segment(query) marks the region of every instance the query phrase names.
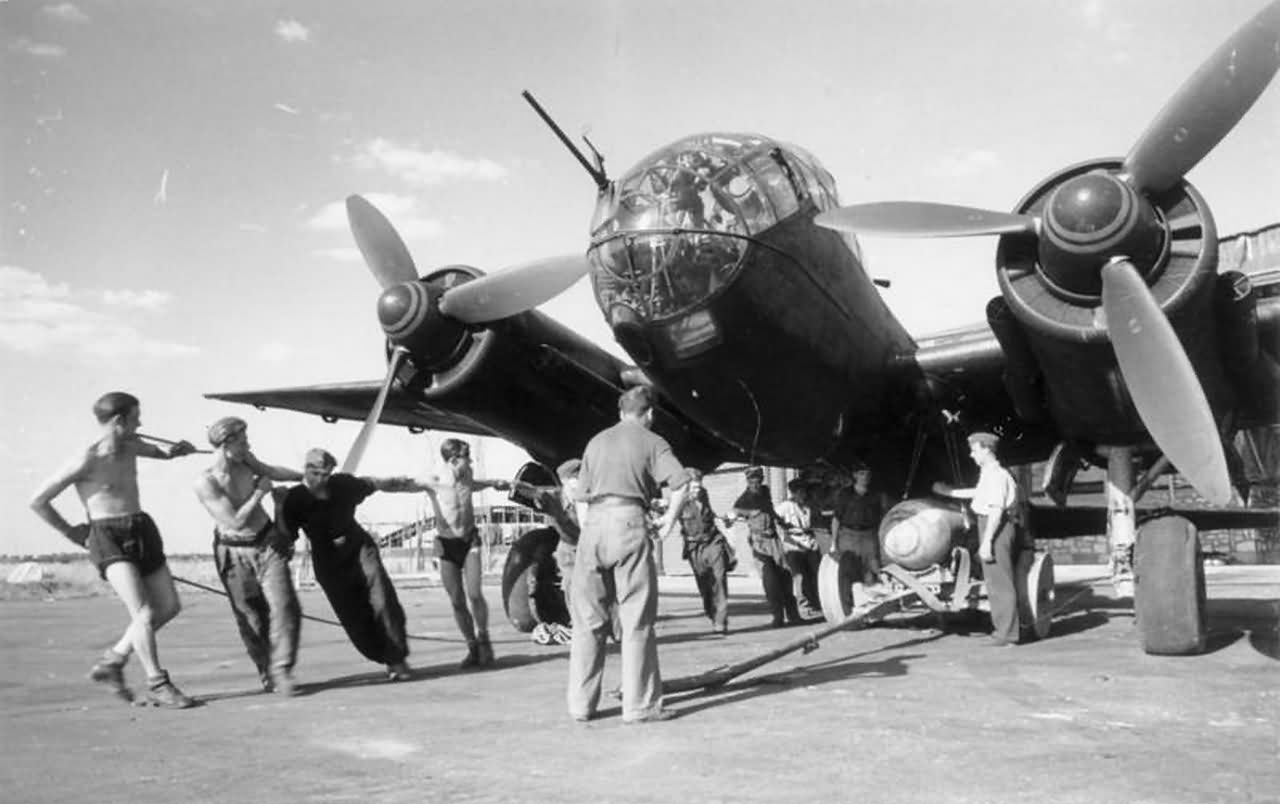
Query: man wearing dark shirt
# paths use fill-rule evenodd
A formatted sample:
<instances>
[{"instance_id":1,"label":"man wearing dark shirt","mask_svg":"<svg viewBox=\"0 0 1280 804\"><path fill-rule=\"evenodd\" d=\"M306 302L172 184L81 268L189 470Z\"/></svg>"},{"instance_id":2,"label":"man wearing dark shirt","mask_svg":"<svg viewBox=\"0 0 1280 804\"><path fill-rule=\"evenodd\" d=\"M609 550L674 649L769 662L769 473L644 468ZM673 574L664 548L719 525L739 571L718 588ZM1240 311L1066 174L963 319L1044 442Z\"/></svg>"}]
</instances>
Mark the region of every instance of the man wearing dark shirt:
<instances>
[{"instance_id":1,"label":"man wearing dark shirt","mask_svg":"<svg viewBox=\"0 0 1280 804\"><path fill-rule=\"evenodd\" d=\"M626 391L619 400L620 422L593 437L584 451L577 490L582 528L573 572L571 609L573 624L567 697L569 715L581 722L594 718L600 700L606 638L611 630L611 612L616 608L621 627L621 665L622 715L625 724L667 720L674 714L662 708L661 682L654 629L657 613L657 578L646 515L650 500L659 495L662 484L672 488L671 502L658 528L663 538L671 533L684 500L687 475L665 440L651 431L653 398L650 389L640 386Z\"/></svg>"},{"instance_id":2,"label":"man wearing dark shirt","mask_svg":"<svg viewBox=\"0 0 1280 804\"><path fill-rule=\"evenodd\" d=\"M433 493L430 485L407 478L374 478L332 473L337 461L329 452L319 448L307 451L303 483L290 489L283 499L277 520L292 542L300 528L309 539L315 576L353 645L365 658L386 665L390 680L406 680L411 672L405 660L409 652L405 629L405 615L394 588L382 564L376 543L354 518L357 506L376 491Z\"/></svg>"},{"instance_id":3,"label":"man wearing dark shirt","mask_svg":"<svg viewBox=\"0 0 1280 804\"><path fill-rule=\"evenodd\" d=\"M736 518L746 522L750 547L760 575L765 596L771 611L773 627L782 627L786 622L799 623L804 621L798 610L797 602L792 590L791 577L787 567L777 516L773 506L770 489L763 483L763 468L754 466L745 470L747 487L733 504Z\"/></svg>"},{"instance_id":4,"label":"man wearing dark shirt","mask_svg":"<svg viewBox=\"0 0 1280 804\"><path fill-rule=\"evenodd\" d=\"M862 584L868 593L874 595L879 586L880 558L878 533L881 520L891 506L888 496L871 488L871 469L859 463L853 471L853 485L843 489L837 494L832 526L834 538L833 554L842 564L841 576L850 578L853 584Z\"/></svg>"},{"instance_id":5,"label":"man wearing dark shirt","mask_svg":"<svg viewBox=\"0 0 1280 804\"><path fill-rule=\"evenodd\" d=\"M702 599L705 614L711 620L715 633L728 634L728 605L727 576L730 546L711 507L708 495L702 484L702 473L696 469L689 469L688 493L679 517L683 538L683 556L689 563Z\"/></svg>"}]
</instances>

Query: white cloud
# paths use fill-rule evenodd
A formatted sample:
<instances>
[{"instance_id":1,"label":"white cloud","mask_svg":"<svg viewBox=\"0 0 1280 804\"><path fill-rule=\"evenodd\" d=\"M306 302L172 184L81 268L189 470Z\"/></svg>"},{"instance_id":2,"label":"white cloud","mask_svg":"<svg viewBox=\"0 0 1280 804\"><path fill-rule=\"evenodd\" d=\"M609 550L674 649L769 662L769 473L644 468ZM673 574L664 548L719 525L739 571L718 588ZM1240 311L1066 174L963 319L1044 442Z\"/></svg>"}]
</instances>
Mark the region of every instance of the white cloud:
<instances>
[{"instance_id":1,"label":"white cloud","mask_svg":"<svg viewBox=\"0 0 1280 804\"><path fill-rule=\"evenodd\" d=\"M438 149L426 151L410 146L403 146L383 138L376 138L361 146L354 159L356 165L367 168L379 168L409 184L421 186L438 184L449 179L492 181L503 179L508 175L507 169L496 162L485 158L472 159L451 152Z\"/></svg>"},{"instance_id":2,"label":"white cloud","mask_svg":"<svg viewBox=\"0 0 1280 804\"><path fill-rule=\"evenodd\" d=\"M135 291L127 290L106 290L102 292L102 299L107 305L114 306L152 310L157 310L167 305L172 298L171 294L162 291L150 290Z\"/></svg>"},{"instance_id":3,"label":"white cloud","mask_svg":"<svg viewBox=\"0 0 1280 804\"><path fill-rule=\"evenodd\" d=\"M60 58L66 55L66 49L62 46L45 43L37 42L26 37L21 37L10 45L10 51L21 52L34 56L44 58Z\"/></svg>"},{"instance_id":4,"label":"white cloud","mask_svg":"<svg viewBox=\"0 0 1280 804\"><path fill-rule=\"evenodd\" d=\"M363 196L387 217L401 237L407 239L426 239L439 236L444 230L443 223L437 219L429 217L422 211L418 200L410 196L384 193L371 193ZM345 202L332 202L319 210L306 224L308 228L319 231L350 232Z\"/></svg>"},{"instance_id":5,"label":"white cloud","mask_svg":"<svg viewBox=\"0 0 1280 804\"><path fill-rule=\"evenodd\" d=\"M149 338L123 317L92 310L71 300L72 292L65 283L51 284L40 274L14 266L0 265L0 346L22 352L43 352L57 349L98 357L171 357L197 354L199 350L192 346ZM126 304L136 307L139 300L152 305L157 291L118 291L118 299L130 299Z\"/></svg>"},{"instance_id":6,"label":"white cloud","mask_svg":"<svg viewBox=\"0 0 1280 804\"><path fill-rule=\"evenodd\" d=\"M980 175L991 170L1000 164L1000 159L995 152L984 149L975 149L967 152L954 152L942 157L937 171L942 175L950 177L966 177Z\"/></svg>"},{"instance_id":7,"label":"white cloud","mask_svg":"<svg viewBox=\"0 0 1280 804\"><path fill-rule=\"evenodd\" d=\"M274 28L275 35L281 40L289 43L306 42L310 40L310 32L308 28L299 21L291 19L277 21Z\"/></svg>"},{"instance_id":8,"label":"white cloud","mask_svg":"<svg viewBox=\"0 0 1280 804\"><path fill-rule=\"evenodd\" d=\"M57 4L44 6L44 12L48 15L66 22L78 24L87 24L90 20L88 15L73 3L67 2Z\"/></svg>"}]
</instances>

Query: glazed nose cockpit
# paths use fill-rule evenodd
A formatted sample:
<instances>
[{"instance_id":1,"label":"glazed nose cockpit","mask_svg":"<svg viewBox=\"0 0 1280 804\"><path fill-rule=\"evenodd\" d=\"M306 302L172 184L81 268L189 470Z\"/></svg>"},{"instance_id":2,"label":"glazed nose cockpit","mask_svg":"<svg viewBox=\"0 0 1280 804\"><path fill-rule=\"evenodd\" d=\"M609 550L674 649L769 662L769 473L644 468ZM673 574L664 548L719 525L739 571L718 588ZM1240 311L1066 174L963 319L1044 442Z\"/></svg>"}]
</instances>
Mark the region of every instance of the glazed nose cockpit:
<instances>
[{"instance_id":1,"label":"glazed nose cockpit","mask_svg":"<svg viewBox=\"0 0 1280 804\"><path fill-rule=\"evenodd\" d=\"M651 155L622 177L600 200L593 223L589 255L596 297L611 325L623 320L651 322L684 315L726 286L742 266L755 237L796 212L805 198L812 198L821 209L836 203L832 179L811 159L762 136L735 134L706 134L683 139Z\"/></svg>"}]
</instances>

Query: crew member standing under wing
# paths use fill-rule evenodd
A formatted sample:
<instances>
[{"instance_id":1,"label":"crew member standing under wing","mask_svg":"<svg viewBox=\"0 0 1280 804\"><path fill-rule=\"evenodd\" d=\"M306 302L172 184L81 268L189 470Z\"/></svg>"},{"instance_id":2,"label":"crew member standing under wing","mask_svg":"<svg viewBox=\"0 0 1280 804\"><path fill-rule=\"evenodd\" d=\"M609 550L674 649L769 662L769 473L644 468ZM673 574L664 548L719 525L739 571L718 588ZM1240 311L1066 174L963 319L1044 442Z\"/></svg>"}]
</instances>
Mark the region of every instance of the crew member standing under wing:
<instances>
[{"instance_id":1,"label":"crew member standing under wing","mask_svg":"<svg viewBox=\"0 0 1280 804\"><path fill-rule=\"evenodd\" d=\"M251 451L245 420L235 417L223 417L208 428L208 440L216 450L213 464L196 478L195 494L215 521L213 551L216 569L225 589L244 645L258 672L263 688L289 697L296 693L292 672L297 656L301 612L288 566L293 545L284 543L260 502L271 494L273 481L300 481L303 475L295 470L264 464Z\"/></svg>"},{"instance_id":2,"label":"crew member standing under wing","mask_svg":"<svg viewBox=\"0 0 1280 804\"><path fill-rule=\"evenodd\" d=\"M485 602L480 567L480 551L472 548L480 546L480 530L476 526L475 504L471 495L485 489L509 489L512 485L505 480L480 480L472 476L471 447L462 439L446 438L440 445L440 455L445 465L430 497L436 514L436 556L440 561L440 581L453 607L453 619L467 644L467 654L460 665L464 670L493 664L493 645L489 640L489 605Z\"/></svg>"},{"instance_id":3,"label":"crew member standing under wing","mask_svg":"<svg viewBox=\"0 0 1280 804\"><path fill-rule=\"evenodd\" d=\"M871 486L871 471L867 466L860 464L853 469L853 485L843 489L837 494L832 524L834 556L843 564L850 565L849 575L854 584L862 584L870 595L878 589L880 565L879 536L880 521L891 506L888 497Z\"/></svg>"},{"instance_id":4,"label":"crew member standing under wing","mask_svg":"<svg viewBox=\"0 0 1280 804\"><path fill-rule=\"evenodd\" d=\"M708 495L702 484L702 474L699 470L690 468L686 499L678 517L683 537L683 556L690 564L702 600L705 615L711 620L714 633L728 634L728 599L727 576L730 559L729 544L711 507Z\"/></svg>"},{"instance_id":5,"label":"crew member standing under wing","mask_svg":"<svg viewBox=\"0 0 1280 804\"><path fill-rule=\"evenodd\" d=\"M658 598L657 575L653 557L654 543L649 537L645 510L664 484L673 490L669 505L659 528L662 539L671 534L684 500L687 474L664 439L650 431L653 415L652 391L638 386L625 392L619 399L620 422L593 437L584 451L577 493L586 510L579 515L583 525L573 574L571 607L573 626L567 696L568 713L578 722L595 717L601 694L605 640L611 629L611 611L616 607L621 627L622 718L625 724L669 720L675 713L662 708L661 681L655 632Z\"/></svg>"},{"instance_id":6,"label":"crew member standing under wing","mask_svg":"<svg viewBox=\"0 0 1280 804\"><path fill-rule=\"evenodd\" d=\"M429 485L407 477L391 478L357 477L343 473L333 474L337 460L325 450L316 448L307 451L302 484L289 489L280 506L279 523L291 544L300 529L309 537L314 574L354 647L369 660L386 665L390 680L406 680L410 674L404 610L381 561L378 549L372 538L355 520L355 510L362 501L377 491L396 492L433 491Z\"/></svg>"},{"instance_id":7,"label":"crew member standing under wing","mask_svg":"<svg viewBox=\"0 0 1280 804\"><path fill-rule=\"evenodd\" d=\"M753 465L745 470L747 487L734 503L734 515L747 523L750 547L760 575L764 593L772 615L771 624L776 627L803 622L791 586L791 576L788 570L780 530L780 524L773 506L770 489L763 484L763 468Z\"/></svg>"},{"instance_id":8,"label":"crew member standing under wing","mask_svg":"<svg viewBox=\"0 0 1280 804\"><path fill-rule=\"evenodd\" d=\"M1000 439L992 433L976 432L968 437L971 457L981 470L976 488L952 490L951 497L971 498L971 507L978 520L979 540L978 556L983 565L993 627L989 645L997 647L1015 646L1020 640L1020 622L1017 597L1016 572L1023 545L1020 532L1025 526L1025 500L1014 478L996 457Z\"/></svg>"}]
</instances>

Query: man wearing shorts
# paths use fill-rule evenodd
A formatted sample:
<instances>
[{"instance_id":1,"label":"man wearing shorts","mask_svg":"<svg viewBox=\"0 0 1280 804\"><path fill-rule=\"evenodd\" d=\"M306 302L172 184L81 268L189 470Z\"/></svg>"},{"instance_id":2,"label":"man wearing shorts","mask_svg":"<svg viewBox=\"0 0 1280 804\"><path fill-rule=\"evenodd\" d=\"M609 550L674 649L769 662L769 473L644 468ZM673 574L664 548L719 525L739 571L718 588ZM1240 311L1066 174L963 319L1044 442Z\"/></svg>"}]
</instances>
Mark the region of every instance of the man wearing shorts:
<instances>
[{"instance_id":1,"label":"man wearing shorts","mask_svg":"<svg viewBox=\"0 0 1280 804\"><path fill-rule=\"evenodd\" d=\"M39 517L76 544L86 547L101 576L108 581L129 612L130 623L120 638L93 667L89 677L128 702L134 698L124 679L124 666L135 651L147 675L146 701L153 705L184 709L196 704L171 682L168 672L159 664L155 632L179 613L181 606L167 563L160 534L151 518L141 510L137 478L137 457L168 460L195 452L195 446L185 440L163 447L141 440L137 433L140 423L140 404L137 398L124 392L111 392L96 400L92 410L103 431L101 436L69 461L37 491L30 505ZM73 485L87 513L88 523L73 526L51 505L54 498Z\"/></svg>"},{"instance_id":2,"label":"man wearing shorts","mask_svg":"<svg viewBox=\"0 0 1280 804\"><path fill-rule=\"evenodd\" d=\"M437 534L435 544L442 584L449 597L458 629L467 642L468 651L460 666L465 669L493 664L494 654L488 632L488 606L483 596L480 557L473 548L479 544L479 532L475 522L473 493L488 488L503 490L510 489L510 482L502 480L482 480L474 478L468 444L460 439L450 438L443 441L440 448L444 468L433 484L433 493L429 494L435 514Z\"/></svg>"},{"instance_id":3,"label":"man wearing shorts","mask_svg":"<svg viewBox=\"0 0 1280 804\"><path fill-rule=\"evenodd\" d=\"M226 591L242 639L265 690L288 696L296 694L292 671L296 659L301 612L289 570L292 545L286 545L260 503L272 493L272 481L299 481L303 475L296 470L264 464L251 452L245 420L235 417L223 417L208 427L208 440L215 449L214 463L197 477L194 493L215 521L213 551L216 569Z\"/></svg>"}]
</instances>

